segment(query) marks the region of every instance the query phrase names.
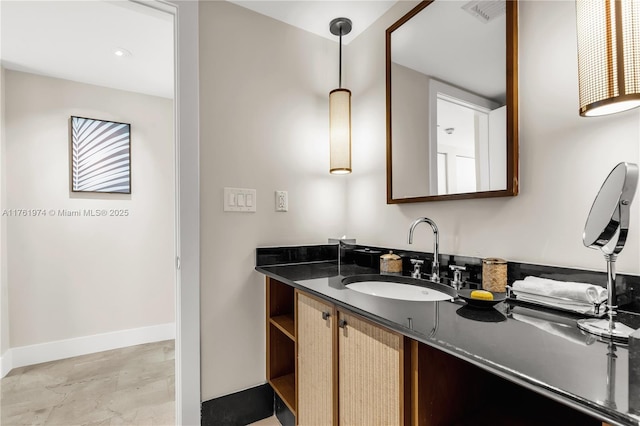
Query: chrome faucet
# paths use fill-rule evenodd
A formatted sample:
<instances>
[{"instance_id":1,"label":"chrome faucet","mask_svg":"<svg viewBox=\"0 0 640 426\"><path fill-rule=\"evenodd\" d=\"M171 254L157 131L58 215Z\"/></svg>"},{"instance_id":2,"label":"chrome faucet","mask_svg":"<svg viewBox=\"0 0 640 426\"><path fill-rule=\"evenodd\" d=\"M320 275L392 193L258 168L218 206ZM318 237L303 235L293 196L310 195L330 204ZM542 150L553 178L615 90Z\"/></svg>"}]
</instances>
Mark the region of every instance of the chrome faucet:
<instances>
[{"instance_id":1,"label":"chrome faucet","mask_svg":"<svg viewBox=\"0 0 640 426\"><path fill-rule=\"evenodd\" d=\"M432 272L430 277L431 281L440 283L439 270L439 234L437 226L434 221L426 217L422 217L415 220L411 225L409 230L408 239L408 243L411 244L413 243L413 235L415 227L420 223L428 223L432 228L434 236L434 243L432 268Z\"/></svg>"}]
</instances>

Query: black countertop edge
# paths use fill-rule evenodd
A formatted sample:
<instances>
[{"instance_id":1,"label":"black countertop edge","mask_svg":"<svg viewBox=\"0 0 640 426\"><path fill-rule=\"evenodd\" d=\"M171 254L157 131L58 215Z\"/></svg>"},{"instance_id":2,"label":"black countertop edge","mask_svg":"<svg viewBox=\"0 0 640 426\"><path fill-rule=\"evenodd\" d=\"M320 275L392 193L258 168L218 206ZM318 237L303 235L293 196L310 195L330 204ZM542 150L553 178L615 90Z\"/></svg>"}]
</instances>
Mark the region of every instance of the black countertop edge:
<instances>
[{"instance_id":1,"label":"black countertop edge","mask_svg":"<svg viewBox=\"0 0 640 426\"><path fill-rule=\"evenodd\" d=\"M622 413L578 396L521 373L516 370L508 368L467 351L462 350L454 346L414 331L397 323L371 313L325 295L269 270L269 266L256 266L255 271L310 294L335 305L341 307L398 333L468 362L482 369L533 391L603 421L619 425L640 425L640 419L630 424L630 418ZM462 306L462 302L452 302Z\"/></svg>"}]
</instances>

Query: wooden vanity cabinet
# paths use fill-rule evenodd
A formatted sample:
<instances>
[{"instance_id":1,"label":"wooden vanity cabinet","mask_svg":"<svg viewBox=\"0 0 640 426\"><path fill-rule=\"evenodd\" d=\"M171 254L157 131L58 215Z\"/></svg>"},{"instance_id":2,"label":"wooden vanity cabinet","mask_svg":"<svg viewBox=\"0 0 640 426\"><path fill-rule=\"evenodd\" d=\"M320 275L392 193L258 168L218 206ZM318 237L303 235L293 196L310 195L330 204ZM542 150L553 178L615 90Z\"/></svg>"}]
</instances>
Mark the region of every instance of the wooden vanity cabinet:
<instances>
[{"instance_id":1,"label":"wooden vanity cabinet","mask_svg":"<svg viewBox=\"0 0 640 426\"><path fill-rule=\"evenodd\" d=\"M388 425L429 426L433 425L518 426L559 425L610 426L603 422L506 380L445 352L408 338L274 279L266 278L267 379L275 391L295 416L297 425L331 425L335 426Z\"/></svg>"},{"instance_id":2,"label":"wooden vanity cabinet","mask_svg":"<svg viewBox=\"0 0 640 426\"><path fill-rule=\"evenodd\" d=\"M297 424L302 425L339 425L343 426L368 424L404 425L404 337L374 324L353 314L339 310L332 305L296 290L297 330Z\"/></svg>"}]
</instances>

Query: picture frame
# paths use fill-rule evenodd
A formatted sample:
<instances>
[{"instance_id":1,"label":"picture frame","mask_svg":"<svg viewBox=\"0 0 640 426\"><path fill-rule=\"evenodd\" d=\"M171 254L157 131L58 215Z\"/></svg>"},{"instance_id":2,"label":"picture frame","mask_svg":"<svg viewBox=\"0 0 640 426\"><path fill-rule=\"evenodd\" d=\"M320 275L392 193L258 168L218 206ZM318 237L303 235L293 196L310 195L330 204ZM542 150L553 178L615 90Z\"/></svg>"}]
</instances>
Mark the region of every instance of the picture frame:
<instances>
[{"instance_id":1,"label":"picture frame","mask_svg":"<svg viewBox=\"0 0 640 426\"><path fill-rule=\"evenodd\" d=\"M108 193L131 194L131 124L77 116L70 116L70 186L72 192Z\"/></svg>"}]
</instances>

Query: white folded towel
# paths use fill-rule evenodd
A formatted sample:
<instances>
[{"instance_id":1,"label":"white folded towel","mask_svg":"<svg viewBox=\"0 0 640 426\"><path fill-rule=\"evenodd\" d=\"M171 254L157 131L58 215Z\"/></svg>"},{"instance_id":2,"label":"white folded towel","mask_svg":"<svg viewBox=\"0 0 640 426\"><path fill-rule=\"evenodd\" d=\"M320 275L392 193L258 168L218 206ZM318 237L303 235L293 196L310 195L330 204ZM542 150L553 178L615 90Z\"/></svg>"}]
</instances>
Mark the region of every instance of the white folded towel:
<instances>
[{"instance_id":1,"label":"white folded towel","mask_svg":"<svg viewBox=\"0 0 640 426\"><path fill-rule=\"evenodd\" d=\"M529 276L522 280L515 281L512 286L514 293L518 294L518 290L526 294L527 297L538 296L567 299L583 304L589 304L598 303L607 300L608 294L607 289L592 284L573 282L566 282L536 277Z\"/></svg>"}]
</instances>

